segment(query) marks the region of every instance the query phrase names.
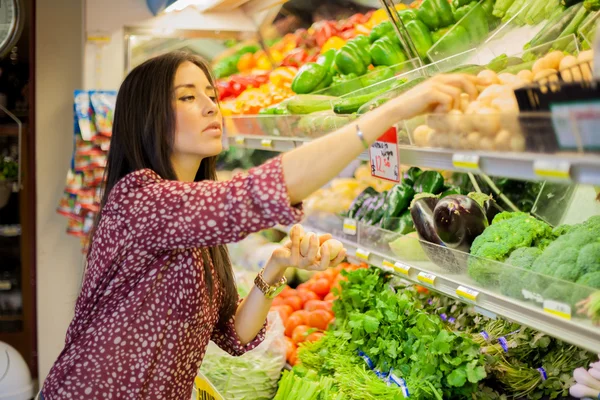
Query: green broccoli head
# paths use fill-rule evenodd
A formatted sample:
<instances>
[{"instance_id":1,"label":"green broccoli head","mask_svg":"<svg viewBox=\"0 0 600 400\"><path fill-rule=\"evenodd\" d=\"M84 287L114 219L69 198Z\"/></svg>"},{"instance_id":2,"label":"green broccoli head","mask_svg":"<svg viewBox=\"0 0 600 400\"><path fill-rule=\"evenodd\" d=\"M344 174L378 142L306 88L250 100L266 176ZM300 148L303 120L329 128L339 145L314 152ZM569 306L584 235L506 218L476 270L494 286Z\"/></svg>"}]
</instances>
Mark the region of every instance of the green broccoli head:
<instances>
[{"instance_id":1,"label":"green broccoli head","mask_svg":"<svg viewBox=\"0 0 600 400\"><path fill-rule=\"evenodd\" d=\"M545 240L555 237L549 225L525 213L502 212L495 217L491 224L481 235L476 238L471 247L471 254L480 258L472 257L469 263L469 275L479 283L489 287L498 285L500 276L503 269L501 265L487 262L483 258L499 261L503 261L515 250L521 248L537 247ZM515 258L518 263L523 255L518 254ZM527 256L532 258L533 252Z\"/></svg>"},{"instance_id":2,"label":"green broccoli head","mask_svg":"<svg viewBox=\"0 0 600 400\"><path fill-rule=\"evenodd\" d=\"M590 243L582 247L578 255L576 266L581 272L582 270L582 275L595 272L600 272L600 240L594 243Z\"/></svg>"},{"instance_id":3,"label":"green broccoli head","mask_svg":"<svg viewBox=\"0 0 600 400\"><path fill-rule=\"evenodd\" d=\"M522 247L514 250L505 262L509 264L521 268L527 269L531 269L532 266L535 260L542 254L542 250L536 247Z\"/></svg>"},{"instance_id":4,"label":"green broccoli head","mask_svg":"<svg viewBox=\"0 0 600 400\"><path fill-rule=\"evenodd\" d=\"M576 303L588 297L591 293L595 292L595 289L600 289L600 271L588 273L580 277L576 282L577 285L572 285L573 294L572 295L572 302Z\"/></svg>"}]
</instances>

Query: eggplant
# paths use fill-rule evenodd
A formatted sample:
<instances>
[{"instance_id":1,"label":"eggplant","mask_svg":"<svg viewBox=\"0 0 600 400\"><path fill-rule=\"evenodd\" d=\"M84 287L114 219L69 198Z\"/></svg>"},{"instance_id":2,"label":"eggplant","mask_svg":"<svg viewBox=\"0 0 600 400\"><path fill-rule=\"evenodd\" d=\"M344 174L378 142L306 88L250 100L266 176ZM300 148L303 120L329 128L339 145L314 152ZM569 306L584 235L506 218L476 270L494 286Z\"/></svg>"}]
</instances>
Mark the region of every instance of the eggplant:
<instances>
[{"instance_id":1,"label":"eggplant","mask_svg":"<svg viewBox=\"0 0 600 400\"><path fill-rule=\"evenodd\" d=\"M504 212L504 208L500 207L491 197L485 201L483 206L488 223L489 224L491 224L493 220L496 215L502 212Z\"/></svg>"},{"instance_id":2,"label":"eggplant","mask_svg":"<svg viewBox=\"0 0 600 400\"><path fill-rule=\"evenodd\" d=\"M421 240L443 246L444 244L436 232L434 222L434 210L439 200L435 195L422 194L424 195L417 195L411 204L410 213L416 230Z\"/></svg>"},{"instance_id":3,"label":"eggplant","mask_svg":"<svg viewBox=\"0 0 600 400\"><path fill-rule=\"evenodd\" d=\"M444 244L449 248L465 252L469 252L471 245L475 238L481 234L489 224L483 207L475 200L468 196L462 195L450 195L438 201L433 212L433 217L435 232Z\"/></svg>"},{"instance_id":4,"label":"eggplant","mask_svg":"<svg viewBox=\"0 0 600 400\"><path fill-rule=\"evenodd\" d=\"M364 218L371 204L372 203L377 200L378 196L370 196L372 197L367 197L363 202L362 204L356 212L353 217L357 220L360 221Z\"/></svg>"},{"instance_id":5,"label":"eggplant","mask_svg":"<svg viewBox=\"0 0 600 400\"><path fill-rule=\"evenodd\" d=\"M378 195L378 193L375 189L370 186L364 190L355 198L350 207L348 213L348 218L354 218L358 211L361 207L367 198Z\"/></svg>"}]
</instances>

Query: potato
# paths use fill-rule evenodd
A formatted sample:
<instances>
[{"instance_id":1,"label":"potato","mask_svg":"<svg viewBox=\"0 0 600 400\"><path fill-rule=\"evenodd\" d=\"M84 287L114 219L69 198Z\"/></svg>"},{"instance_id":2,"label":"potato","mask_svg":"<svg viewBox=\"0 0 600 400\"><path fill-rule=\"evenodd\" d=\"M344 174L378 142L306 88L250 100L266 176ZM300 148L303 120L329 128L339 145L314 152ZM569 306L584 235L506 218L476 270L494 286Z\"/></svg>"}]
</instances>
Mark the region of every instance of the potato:
<instances>
[{"instance_id":1,"label":"potato","mask_svg":"<svg viewBox=\"0 0 600 400\"><path fill-rule=\"evenodd\" d=\"M529 83L531 83L533 80L533 74L531 71L527 70L523 70L518 73L517 72L517 77L518 77L523 81Z\"/></svg>"},{"instance_id":2,"label":"potato","mask_svg":"<svg viewBox=\"0 0 600 400\"><path fill-rule=\"evenodd\" d=\"M468 134L464 133L463 133L459 135L459 149L469 149Z\"/></svg>"},{"instance_id":3,"label":"potato","mask_svg":"<svg viewBox=\"0 0 600 400\"><path fill-rule=\"evenodd\" d=\"M479 101L474 101L470 103L469 104L465 112L465 114L475 114L480 108L485 107L484 103L483 103Z\"/></svg>"},{"instance_id":4,"label":"potato","mask_svg":"<svg viewBox=\"0 0 600 400\"><path fill-rule=\"evenodd\" d=\"M515 97L511 98L499 98L495 99L491 102L491 106L497 109L499 113L515 114L519 112L519 108L518 103Z\"/></svg>"},{"instance_id":5,"label":"potato","mask_svg":"<svg viewBox=\"0 0 600 400\"><path fill-rule=\"evenodd\" d=\"M511 146L510 142L511 138L511 133L505 129L501 130L500 130L494 139L494 145L496 150L506 151L510 150Z\"/></svg>"},{"instance_id":6,"label":"potato","mask_svg":"<svg viewBox=\"0 0 600 400\"><path fill-rule=\"evenodd\" d=\"M434 113L427 116L426 122L429 127L434 130L442 132L449 132L449 122L450 118L449 118L447 113Z\"/></svg>"},{"instance_id":7,"label":"potato","mask_svg":"<svg viewBox=\"0 0 600 400\"><path fill-rule=\"evenodd\" d=\"M460 147L460 143L461 135L456 133L452 133L448 135L448 147L452 149L459 149Z\"/></svg>"},{"instance_id":8,"label":"potato","mask_svg":"<svg viewBox=\"0 0 600 400\"><path fill-rule=\"evenodd\" d=\"M496 134L500 129L500 116L499 112L495 108L487 107L483 107L477 111L477 115L472 118L472 123L475 129L476 130L481 133L482 136L492 136Z\"/></svg>"},{"instance_id":9,"label":"potato","mask_svg":"<svg viewBox=\"0 0 600 400\"><path fill-rule=\"evenodd\" d=\"M524 82L519 78L515 75L508 73L503 73L498 75L498 78L501 84L508 85L512 87L521 86Z\"/></svg>"},{"instance_id":10,"label":"potato","mask_svg":"<svg viewBox=\"0 0 600 400\"><path fill-rule=\"evenodd\" d=\"M316 234L312 232L307 232L304 236L301 241L300 248L300 254L305 257L308 253L310 245L310 241L312 237L316 236Z\"/></svg>"},{"instance_id":11,"label":"potato","mask_svg":"<svg viewBox=\"0 0 600 400\"><path fill-rule=\"evenodd\" d=\"M548 69L552 69L551 68L544 56L535 62L532 67L532 72L534 76L541 71Z\"/></svg>"},{"instance_id":12,"label":"potato","mask_svg":"<svg viewBox=\"0 0 600 400\"><path fill-rule=\"evenodd\" d=\"M525 139L522 134L515 134L517 135L512 135L510 141L510 150L516 152L520 152L525 151L526 144Z\"/></svg>"},{"instance_id":13,"label":"potato","mask_svg":"<svg viewBox=\"0 0 600 400\"><path fill-rule=\"evenodd\" d=\"M582 79L581 71L578 65L578 60L574 56L568 55L561 60L559 67L563 80L567 82L580 82Z\"/></svg>"},{"instance_id":14,"label":"potato","mask_svg":"<svg viewBox=\"0 0 600 400\"><path fill-rule=\"evenodd\" d=\"M577 57L578 62L592 62L594 58L593 51L594 50L587 50L579 53Z\"/></svg>"},{"instance_id":15,"label":"potato","mask_svg":"<svg viewBox=\"0 0 600 400\"><path fill-rule=\"evenodd\" d=\"M330 260L334 260L338 255L340 251L342 251L343 247L342 243L339 241L334 239L330 239L326 241L321 245L321 253L322 255L322 250L324 247L328 247L330 252L329 256Z\"/></svg>"},{"instance_id":16,"label":"potato","mask_svg":"<svg viewBox=\"0 0 600 400\"><path fill-rule=\"evenodd\" d=\"M491 102L493 100L500 97L507 98L514 97L514 93L512 89L509 85L499 85L495 84L490 86L480 93L480 94L476 100L488 106Z\"/></svg>"},{"instance_id":17,"label":"potato","mask_svg":"<svg viewBox=\"0 0 600 400\"><path fill-rule=\"evenodd\" d=\"M470 132L467 137L468 149L473 150L477 149L479 148L482 137L479 132Z\"/></svg>"},{"instance_id":18,"label":"potato","mask_svg":"<svg viewBox=\"0 0 600 400\"><path fill-rule=\"evenodd\" d=\"M437 131L434 131L430 133L429 138L429 145L432 147L445 148L449 148L449 135L444 133L441 133Z\"/></svg>"},{"instance_id":19,"label":"potato","mask_svg":"<svg viewBox=\"0 0 600 400\"><path fill-rule=\"evenodd\" d=\"M421 125L413 130L413 139L416 146L423 147L429 147L429 138L430 134L435 130L426 125Z\"/></svg>"},{"instance_id":20,"label":"potato","mask_svg":"<svg viewBox=\"0 0 600 400\"><path fill-rule=\"evenodd\" d=\"M479 148L482 150L487 151L493 151L494 149L494 143L492 138L490 137L483 137L480 142L479 144Z\"/></svg>"},{"instance_id":21,"label":"potato","mask_svg":"<svg viewBox=\"0 0 600 400\"><path fill-rule=\"evenodd\" d=\"M546 64L547 68L556 69L556 71L559 67L560 63L565 56L566 55L562 52L557 50L557 51L550 52L550 53L543 57L546 61Z\"/></svg>"},{"instance_id":22,"label":"potato","mask_svg":"<svg viewBox=\"0 0 600 400\"><path fill-rule=\"evenodd\" d=\"M447 115L446 122L447 120L447 131L450 132L459 133L463 132L461 128L461 124L464 117L462 112L458 110L451 110Z\"/></svg>"},{"instance_id":23,"label":"potato","mask_svg":"<svg viewBox=\"0 0 600 400\"><path fill-rule=\"evenodd\" d=\"M491 70L482 70L477 76L478 80L478 84L484 86L488 86L494 84L499 83L498 75L495 72Z\"/></svg>"},{"instance_id":24,"label":"potato","mask_svg":"<svg viewBox=\"0 0 600 400\"><path fill-rule=\"evenodd\" d=\"M536 73L534 73L534 81L556 81L559 79L556 75L557 70L553 69L546 69L539 71ZM552 75L552 78L548 78L551 77Z\"/></svg>"}]
</instances>

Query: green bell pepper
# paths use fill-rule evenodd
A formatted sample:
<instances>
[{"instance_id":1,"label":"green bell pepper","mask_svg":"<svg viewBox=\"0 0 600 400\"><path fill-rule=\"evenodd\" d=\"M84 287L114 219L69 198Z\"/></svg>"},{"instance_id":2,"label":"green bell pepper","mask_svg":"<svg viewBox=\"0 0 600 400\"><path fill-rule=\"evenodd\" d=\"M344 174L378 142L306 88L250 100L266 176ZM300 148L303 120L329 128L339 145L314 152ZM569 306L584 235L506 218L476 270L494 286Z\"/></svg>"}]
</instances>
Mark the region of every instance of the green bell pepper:
<instances>
[{"instance_id":1,"label":"green bell pepper","mask_svg":"<svg viewBox=\"0 0 600 400\"><path fill-rule=\"evenodd\" d=\"M384 221L399 217L401 213L407 209L415 194L414 188L406 183L402 183L394 186L389 192L387 199L387 208L383 216Z\"/></svg>"},{"instance_id":2,"label":"green bell pepper","mask_svg":"<svg viewBox=\"0 0 600 400\"><path fill-rule=\"evenodd\" d=\"M444 28L431 32L431 37L433 44L437 43L451 28Z\"/></svg>"},{"instance_id":3,"label":"green bell pepper","mask_svg":"<svg viewBox=\"0 0 600 400\"><path fill-rule=\"evenodd\" d=\"M478 3L473 3L470 11L461 24L468 32L471 40L471 44L479 44L486 38L489 33L489 26L486 13L483 7Z\"/></svg>"},{"instance_id":4,"label":"green bell pepper","mask_svg":"<svg viewBox=\"0 0 600 400\"><path fill-rule=\"evenodd\" d=\"M395 43L388 37L383 37L376 40L370 47L370 53L373 65L378 66L391 66L404 62L408 59L400 49L397 43Z\"/></svg>"},{"instance_id":5,"label":"green bell pepper","mask_svg":"<svg viewBox=\"0 0 600 400\"><path fill-rule=\"evenodd\" d=\"M447 196L452 195L458 195L465 194L461 188L457 186L449 186L451 187L444 188L443 192L440 194L439 198L441 199Z\"/></svg>"},{"instance_id":6,"label":"green bell pepper","mask_svg":"<svg viewBox=\"0 0 600 400\"><path fill-rule=\"evenodd\" d=\"M406 24L411 21L419 18L417 13L418 12L413 9L408 9L398 11L398 15L404 24Z\"/></svg>"},{"instance_id":7,"label":"green bell pepper","mask_svg":"<svg viewBox=\"0 0 600 400\"><path fill-rule=\"evenodd\" d=\"M481 5L486 15L488 23L488 25L492 26L496 24L498 20L493 14L494 4L495 6L495 0L485 0Z\"/></svg>"},{"instance_id":8,"label":"green bell pepper","mask_svg":"<svg viewBox=\"0 0 600 400\"><path fill-rule=\"evenodd\" d=\"M413 187L416 193L424 193L439 194L442 190L444 186L444 178L439 172L435 171L425 171L416 179Z\"/></svg>"},{"instance_id":9,"label":"green bell pepper","mask_svg":"<svg viewBox=\"0 0 600 400\"><path fill-rule=\"evenodd\" d=\"M427 59L427 53L433 44L429 29L421 20L413 20L406 24L405 26L411 38L417 52L419 56L423 59Z\"/></svg>"},{"instance_id":10,"label":"green bell pepper","mask_svg":"<svg viewBox=\"0 0 600 400\"><path fill-rule=\"evenodd\" d=\"M374 27L371 31L369 37L369 41L372 43L381 38L389 34L394 32L394 30L392 22L388 20L389 21L384 21Z\"/></svg>"},{"instance_id":11,"label":"green bell pepper","mask_svg":"<svg viewBox=\"0 0 600 400\"><path fill-rule=\"evenodd\" d=\"M316 63L323 66L327 71L325 78L312 90L317 91L325 88L330 86L333 81L333 78L335 74L335 69L333 68L335 59L336 51L335 49L330 49L318 57Z\"/></svg>"},{"instance_id":12,"label":"green bell pepper","mask_svg":"<svg viewBox=\"0 0 600 400\"><path fill-rule=\"evenodd\" d=\"M405 172L404 177L405 180L410 180L414 183L417 179L423 172L420 168L416 167L411 167Z\"/></svg>"},{"instance_id":13,"label":"green bell pepper","mask_svg":"<svg viewBox=\"0 0 600 400\"><path fill-rule=\"evenodd\" d=\"M393 69L383 66L378 66L373 69L366 74L361 77L359 81L362 87L365 88L373 85L377 83L385 81L394 77L394 73Z\"/></svg>"},{"instance_id":14,"label":"green bell pepper","mask_svg":"<svg viewBox=\"0 0 600 400\"><path fill-rule=\"evenodd\" d=\"M307 94L313 92L327 76L329 70L322 65L315 63L308 63L302 66L295 76L291 86L292 91L298 94Z\"/></svg>"},{"instance_id":15,"label":"green bell pepper","mask_svg":"<svg viewBox=\"0 0 600 400\"><path fill-rule=\"evenodd\" d=\"M364 74L371 62L371 57L368 50L370 44L368 38L363 35L359 35L349 41L338 50L335 56L335 67L343 74L347 74L354 73L359 76Z\"/></svg>"},{"instance_id":16,"label":"green bell pepper","mask_svg":"<svg viewBox=\"0 0 600 400\"><path fill-rule=\"evenodd\" d=\"M434 49L435 53L442 57L445 57L464 52L471 48L471 39L469 34L463 26L457 24L448 31L441 40L437 42Z\"/></svg>"},{"instance_id":17,"label":"green bell pepper","mask_svg":"<svg viewBox=\"0 0 600 400\"><path fill-rule=\"evenodd\" d=\"M466 5L476 0L453 0L452 3L452 7L456 9Z\"/></svg>"},{"instance_id":18,"label":"green bell pepper","mask_svg":"<svg viewBox=\"0 0 600 400\"><path fill-rule=\"evenodd\" d=\"M415 231L414 225L409 208L403 212L399 216L388 220L383 220L382 228L388 230L401 234L407 234L411 232Z\"/></svg>"},{"instance_id":19,"label":"green bell pepper","mask_svg":"<svg viewBox=\"0 0 600 400\"><path fill-rule=\"evenodd\" d=\"M450 25L454 23L454 19L452 13L452 9L447 0L423 0L423 1L417 11L417 14L420 20L431 30L436 30Z\"/></svg>"}]
</instances>

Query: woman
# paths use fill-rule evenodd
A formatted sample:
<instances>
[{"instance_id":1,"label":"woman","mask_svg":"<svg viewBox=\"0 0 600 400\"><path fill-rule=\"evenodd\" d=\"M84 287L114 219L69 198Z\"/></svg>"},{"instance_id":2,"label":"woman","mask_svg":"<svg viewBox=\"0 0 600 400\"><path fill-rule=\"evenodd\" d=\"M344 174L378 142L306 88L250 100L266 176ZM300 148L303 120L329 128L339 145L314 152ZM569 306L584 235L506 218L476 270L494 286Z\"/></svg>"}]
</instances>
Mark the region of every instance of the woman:
<instances>
[{"instance_id":1,"label":"woman","mask_svg":"<svg viewBox=\"0 0 600 400\"><path fill-rule=\"evenodd\" d=\"M458 105L461 93L477 94L471 78L459 75L437 77L333 133L274 159L227 182L215 182L215 158L222 149L222 127L214 83L205 62L187 53L175 52L152 59L134 69L123 82L117 98L101 215L93 233L82 290L77 301L74 318L67 333L65 346L44 383L41 397L47 400L92 398L189 400L195 374L202 361L208 341L212 340L231 354L238 355L256 346L263 339L265 319L273 296L282 285L285 268L292 266L308 269L323 269L341 262L344 252L330 263L327 249L318 258L317 247L329 237L312 238L309 254L302 256L298 249L303 235L301 227L294 227L289 244L276 251L255 281L255 285L247 297L239 302L225 245L277 223L290 224L300 219L301 211L297 206L306 197L329 181L395 122L432 109L446 110Z\"/></svg>"}]
</instances>

